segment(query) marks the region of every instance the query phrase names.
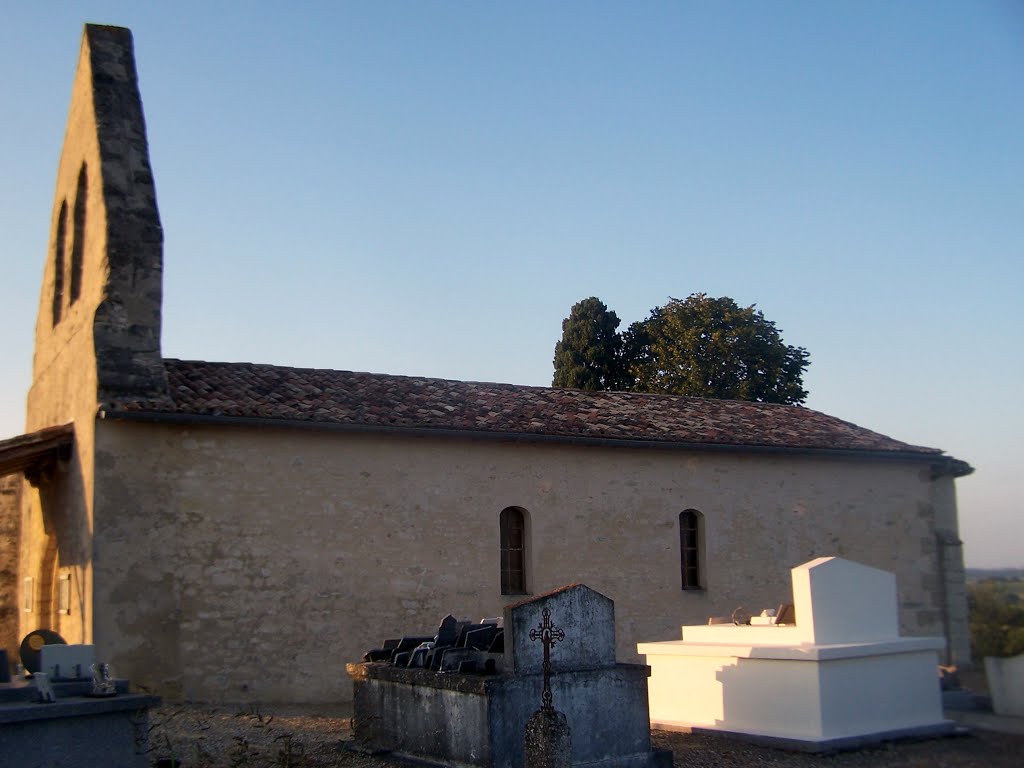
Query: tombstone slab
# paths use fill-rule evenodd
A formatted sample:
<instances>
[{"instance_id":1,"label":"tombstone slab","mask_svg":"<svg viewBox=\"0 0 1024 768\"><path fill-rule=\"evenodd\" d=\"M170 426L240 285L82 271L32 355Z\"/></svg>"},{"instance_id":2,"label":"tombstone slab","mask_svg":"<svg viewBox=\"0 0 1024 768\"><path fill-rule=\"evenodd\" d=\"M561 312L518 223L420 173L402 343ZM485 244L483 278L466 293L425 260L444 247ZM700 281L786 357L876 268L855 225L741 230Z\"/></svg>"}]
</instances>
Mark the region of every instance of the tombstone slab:
<instances>
[{"instance_id":1,"label":"tombstone slab","mask_svg":"<svg viewBox=\"0 0 1024 768\"><path fill-rule=\"evenodd\" d=\"M524 738L524 768L570 768L572 751L571 732L565 715L559 712L541 709L536 712L527 723Z\"/></svg>"},{"instance_id":2,"label":"tombstone slab","mask_svg":"<svg viewBox=\"0 0 1024 768\"><path fill-rule=\"evenodd\" d=\"M614 604L612 600L584 585L574 583L543 595L506 606L504 615L506 667L518 674L538 674L542 672L543 650L541 645L531 640L530 634L540 623L542 609L546 606L566 634L551 661L553 673L615 666Z\"/></svg>"}]
</instances>

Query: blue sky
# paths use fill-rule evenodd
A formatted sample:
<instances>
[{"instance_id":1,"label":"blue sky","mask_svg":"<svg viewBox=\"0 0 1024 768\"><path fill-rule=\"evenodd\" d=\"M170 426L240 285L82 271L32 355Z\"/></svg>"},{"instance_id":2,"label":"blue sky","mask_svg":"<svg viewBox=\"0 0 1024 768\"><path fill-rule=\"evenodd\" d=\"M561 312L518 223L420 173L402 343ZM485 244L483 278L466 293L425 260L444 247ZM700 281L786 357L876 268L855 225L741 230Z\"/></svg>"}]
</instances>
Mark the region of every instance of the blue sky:
<instances>
[{"instance_id":1,"label":"blue sky","mask_svg":"<svg viewBox=\"0 0 1024 768\"><path fill-rule=\"evenodd\" d=\"M0 372L0 437L20 433L56 171L82 24L89 21L132 27L165 237L164 355L182 358L258 362L543 385L551 383L553 346L572 303L597 295L628 324L668 299L700 291L758 306L790 342L810 350L807 405L909 442L939 447L977 467L975 475L958 481L961 525L969 565L1024 565L1024 482L1015 464L1024 424L1021 314L1024 265L1024 6L1014 0L965 2L580 3L328 2L265 3L5 2L0 49L0 310L6 354Z\"/></svg>"}]
</instances>

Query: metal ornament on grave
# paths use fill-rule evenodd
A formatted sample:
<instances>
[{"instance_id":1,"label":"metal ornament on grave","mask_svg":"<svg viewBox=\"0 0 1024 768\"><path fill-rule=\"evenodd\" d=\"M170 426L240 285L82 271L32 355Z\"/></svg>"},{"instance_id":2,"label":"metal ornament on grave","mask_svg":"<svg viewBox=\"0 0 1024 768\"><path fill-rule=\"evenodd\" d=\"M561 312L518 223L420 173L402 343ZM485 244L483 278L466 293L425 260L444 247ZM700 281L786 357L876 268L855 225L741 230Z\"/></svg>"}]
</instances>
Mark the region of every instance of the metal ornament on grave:
<instances>
[{"instance_id":1,"label":"metal ornament on grave","mask_svg":"<svg viewBox=\"0 0 1024 768\"><path fill-rule=\"evenodd\" d=\"M109 665L105 663L99 663L91 665L92 687L90 693L85 695L95 697L107 697L116 695L116 686L110 675Z\"/></svg>"},{"instance_id":2,"label":"metal ornament on grave","mask_svg":"<svg viewBox=\"0 0 1024 768\"><path fill-rule=\"evenodd\" d=\"M546 606L542 611L542 622L535 628L530 630L529 636L531 641L541 640L543 647L543 679L542 710L553 711L553 699L550 687L550 675L551 669L550 654L552 647L557 643L565 640L565 631L551 623L551 612Z\"/></svg>"}]
</instances>

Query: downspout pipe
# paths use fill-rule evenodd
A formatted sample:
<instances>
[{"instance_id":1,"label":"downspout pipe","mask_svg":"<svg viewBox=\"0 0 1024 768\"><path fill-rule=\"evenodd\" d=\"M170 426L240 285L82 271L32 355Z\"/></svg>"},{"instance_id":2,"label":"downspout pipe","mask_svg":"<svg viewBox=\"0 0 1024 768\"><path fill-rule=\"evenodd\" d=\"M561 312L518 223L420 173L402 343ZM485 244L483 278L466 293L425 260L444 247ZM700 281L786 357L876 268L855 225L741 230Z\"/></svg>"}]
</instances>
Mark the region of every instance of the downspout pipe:
<instances>
[{"instance_id":1,"label":"downspout pipe","mask_svg":"<svg viewBox=\"0 0 1024 768\"><path fill-rule=\"evenodd\" d=\"M940 593L941 616L946 645L944 662L947 667L954 664L951 615L949 603L949 592L947 554L950 549L962 547L963 543L955 533L945 530L936 531Z\"/></svg>"}]
</instances>

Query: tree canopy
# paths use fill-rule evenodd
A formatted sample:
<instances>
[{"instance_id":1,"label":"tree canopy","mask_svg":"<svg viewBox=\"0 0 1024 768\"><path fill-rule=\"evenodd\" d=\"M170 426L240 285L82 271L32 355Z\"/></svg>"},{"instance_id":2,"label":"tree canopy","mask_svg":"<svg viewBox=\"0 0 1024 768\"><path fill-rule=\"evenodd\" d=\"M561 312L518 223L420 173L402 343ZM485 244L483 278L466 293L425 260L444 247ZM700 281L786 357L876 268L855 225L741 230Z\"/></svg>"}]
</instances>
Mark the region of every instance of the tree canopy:
<instances>
[{"instance_id":1,"label":"tree canopy","mask_svg":"<svg viewBox=\"0 0 1024 768\"><path fill-rule=\"evenodd\" d=\"M766 319L754 306L742 307L729 297L714 298L698 292L683 300L671 298L665 306L653 308L647 318L634 323L621 335L615 332L620 320L596 297L577 303L563 325L563 339L556 347L554 385L591 389L614 388L632 391L781 403L802 403L807 395L801 378L810 361L805 348L786 345L774 323ZM597 332L599 318L613 318L614 325L600 325L601 333ZM568 365L568 360L589 360L589 365ZM559 364L568 349L576 355ZM607 338L611 332L617 341Z\"/></svg>"},{"instance_id":2,"label":"tree canopy","mask_svg":"<svg viewBox=\"0 0 1024 768\"><path fill-rule=\"evenodd\" d=\"M611 311L597 297L590 297L579 302L572 307L569 317L562 321L562 338L555 345L553 386L591 390L616 389L619 385L621 338L617 332L620 321L615 312Z\"/></svg>"},{"instance_id":3,"label":"tree canopy","mask_svg":"<svg viewBox=\"0 0 1024 768\"><path fill-rule=\"evenodd\" d=\"M986 580L968 586L969 623L972 651L972 655L977 661L987 656L1011 657L1024 653L1024 606L1018 593L1024 585L1021 581Z\"/></svg>"}]
</instances>

